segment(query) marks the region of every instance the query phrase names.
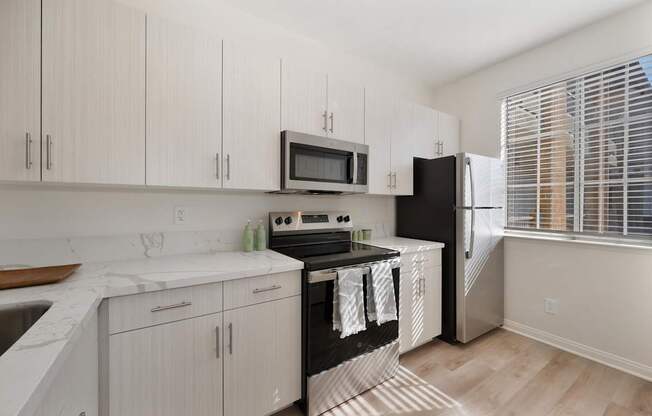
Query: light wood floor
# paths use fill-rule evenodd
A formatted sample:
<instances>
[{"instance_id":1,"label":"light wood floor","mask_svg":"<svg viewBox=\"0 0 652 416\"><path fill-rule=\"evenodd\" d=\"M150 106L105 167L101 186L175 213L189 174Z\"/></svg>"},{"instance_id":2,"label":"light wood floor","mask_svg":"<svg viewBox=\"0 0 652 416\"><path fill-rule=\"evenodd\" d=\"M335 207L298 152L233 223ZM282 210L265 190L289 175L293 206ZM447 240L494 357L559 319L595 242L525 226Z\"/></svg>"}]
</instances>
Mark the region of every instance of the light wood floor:
<instances>
[{"instance_id":1,"label":"light wood floor","mask_svg":"<svg viewBox=\"0 0 652 416\"><path fill-rule=\"evenodd\" d=\"M635 416L652 416L652 384L641 379L507 331L498 329L467 345L453 346L439 341L435 341L401 357L401 368L397 377L326 413L329 416L432 415L455 416ZM302 414L296 409L288 409L275 416L296 416Z\"/></svg>"}]
</instances>

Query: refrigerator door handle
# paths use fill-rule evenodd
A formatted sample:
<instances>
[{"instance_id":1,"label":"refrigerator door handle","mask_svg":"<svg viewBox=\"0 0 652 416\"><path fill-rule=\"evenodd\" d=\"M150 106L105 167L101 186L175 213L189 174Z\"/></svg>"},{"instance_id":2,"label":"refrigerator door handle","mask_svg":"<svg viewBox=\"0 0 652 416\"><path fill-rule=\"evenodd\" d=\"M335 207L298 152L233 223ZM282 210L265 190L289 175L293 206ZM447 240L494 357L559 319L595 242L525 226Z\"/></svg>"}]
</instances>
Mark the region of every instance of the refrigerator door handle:
<instances>
[{"instance_id":1,"label":"refrigerator door handle","mask_svg":"<svg viewBox=\"0 0 652 416\"><path fill-rule=\"evenodd\" d=\"M465 160L465 164L468 168L469 176L470 187L471 205L471 225L470 230L469 249L465 253L466 259L471 259L473 255L474 248L475 230L475 196L473 174L472 166L470 158L466 157Z\"/></svg>"}]
</instances>

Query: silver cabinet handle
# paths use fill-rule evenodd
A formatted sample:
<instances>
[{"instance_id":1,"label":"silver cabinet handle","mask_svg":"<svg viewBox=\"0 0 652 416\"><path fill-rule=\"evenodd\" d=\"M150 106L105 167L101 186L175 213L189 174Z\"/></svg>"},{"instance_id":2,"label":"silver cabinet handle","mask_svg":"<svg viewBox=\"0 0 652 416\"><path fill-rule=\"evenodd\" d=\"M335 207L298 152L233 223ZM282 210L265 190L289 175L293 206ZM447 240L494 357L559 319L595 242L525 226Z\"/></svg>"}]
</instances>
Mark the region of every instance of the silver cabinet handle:
<instances>
[{"instance_id":1,"label":"silver cabinet handle","mask_svg":"<svg viewBox=\"0 0 652 416\"><path fill-rule=\"evenodd\" d=\"M220 156L219 152L217 153L216 154L216 179L220 180Z\"/></svg>"},{"instance_id":2,"label":"silver cabinet handle","mask_svg":"<svg viewBox=\"0 0 652 416\"><path fill-rule=\"evenodd\" d=\"M229 333L229 354L232 355L233 351L233 330L232 332L233 327L232 323L229 323L228 327Z\"/></svg>"},{"instance_id":3,"label":"silver cabinet handle","mask_svg":"<svg viewBox=\"0 0 652 416\"><path fill-rule=\"evenodd\" d=\"M46 169L51 171L52 167L52 151L53 141L51 135L47 134L49 135L46 135Z\"/></svg>"},{"instance_id":4,"label":"silver cabinet handle","mask_svg":"<svg viewBox=\"0 0 652 416\"><path fill-rule=\"evenodd\" d=\"M271 291L277 290L283 288L281 287L283 286L274 284L272 286L264 288L256 288L252 291L254 294Z\"/></svg>"},{"instance_id":5,"label":"silver cabinet handle","mask_svg":"<svg viewBox=\"0 0 652 416\"><path fill-rule=\"evenodd\" d=\"M391 172L387 174L388 179L387 188L391 189L392 188L391 183Z\"/></svg>"},{"instance_id":6,"label":"silver cabinet handle","mask_svg":"<svg viewBox=\"0 0 652 416\"><path fill-rule=\"evenodd\" d=\"M151 312L157 312L172 309L180 308L190 306L192 305L192 302L186 301L182 301L182 302L175 304L163 306L157 306L151 309Z\"/></svg>"},{"instance_id":7,"label":"silver cabinet handle","mask_svg":"<svg viewBox=\"0 0 652 416\"><path fill-rule=\"evenodd\" d=\"M332 133L334 132L334 114L332 111L329 118L330 120L331 126L329 131Z\"/></svg>"},{"instance_id":8,"label":"silver cabinet handle","mask_svg":"<svg viewBox=\"0 0 652 416\"><path fill-rule=\"evenodd\" d=\"M396 189L397 187L397 173L395 172L392 173L393 181L392 188Z\"/></svg>"},{"instance_id":9,"label":"silver cabinet handle","mask_svg":"<svg viewBox=\"0 0 652 416\"><path fill-rule=\"evenodd\" d=\"M444 152L444 142L442 141L438 142L440 143L440 156L443 156Z\"/></svg>"},{"instance_id":10,"label":"silver cabinet handle","mask_svg":"<svg viewBox=\"0 0 652 416\"><path fill-rule=\"evenodd\" d=\"M216 335L216 358L219 359L220 357L220 327L218 326L217 325L215 329Z\"/></svg>"},{"instance_id":11,"label":"silver cabinet handle","mask_svg":"<svg viewBox=\"0 0 652 416\"><path fill-rule=\"evenodd\" d=\"M26 132L25 142L26 148L26 158L25 163L26 169L30 170L32 166L31 149L32 144L31 133L27 132Z\"/></svg>"},{"instance_id":12,"label":"silver cabinet handle","mask_svg":"<svg viewBox=\"0 0 652 416\"><path fill-rule=\"evenodd\" d=\"M324 122L322 130L326 132L328 131L328 115L327 111L324 111L322 115Z\"/></svg>"},{"instance_id":13,"label":"silver cabinet handle","mask_svg":"<svg viewBox=\"0 0 652 416\"><path fill-rule=\"evenodd\" d=\"M230 154L227 154L226 161L227 168L226 177L227 180L230 180Z\"/></svg>"}]
</instances>

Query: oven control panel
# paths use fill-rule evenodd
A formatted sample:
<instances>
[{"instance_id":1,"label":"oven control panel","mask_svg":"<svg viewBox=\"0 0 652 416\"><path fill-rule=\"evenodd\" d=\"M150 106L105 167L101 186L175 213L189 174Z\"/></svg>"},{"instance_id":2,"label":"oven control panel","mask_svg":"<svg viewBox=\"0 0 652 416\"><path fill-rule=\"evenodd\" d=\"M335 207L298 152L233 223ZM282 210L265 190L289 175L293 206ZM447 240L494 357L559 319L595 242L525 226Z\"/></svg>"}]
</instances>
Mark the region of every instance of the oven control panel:
<instances>
[{"instance_id":1,"label":"oven control panel","mask_svg":"<svg viewBox=\"0 0 652 416\"><path fill-rule=\"evenodd\" d=\"M325 231L351 230L353 227L353 222L350 213L343 211L293 211L291 212L270 212L269 217L270 230L272 234L285 233L303 233Z\"/></svg>"}]
</instances>

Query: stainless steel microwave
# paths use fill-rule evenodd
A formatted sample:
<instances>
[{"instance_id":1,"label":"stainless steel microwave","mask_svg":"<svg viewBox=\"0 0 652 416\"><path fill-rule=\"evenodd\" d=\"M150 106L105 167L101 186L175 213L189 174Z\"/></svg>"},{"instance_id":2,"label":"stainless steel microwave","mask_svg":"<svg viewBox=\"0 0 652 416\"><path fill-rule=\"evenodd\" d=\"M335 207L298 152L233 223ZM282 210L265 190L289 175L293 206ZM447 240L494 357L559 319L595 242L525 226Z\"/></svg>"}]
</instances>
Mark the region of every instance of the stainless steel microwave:
<instances>
[{"instance_id":1,"label":"stainless steel microwave","mask_svg":"<svg viewBox=\"0 0 652 416\"><path fill-rule=\"evenodd\" d=\"M368 192L369 149L367 145L290 131L282 131L281 136L282 147L281 162L281 193L329 194L343 194L364 193Z\"/></svg>"}]
</instances>

